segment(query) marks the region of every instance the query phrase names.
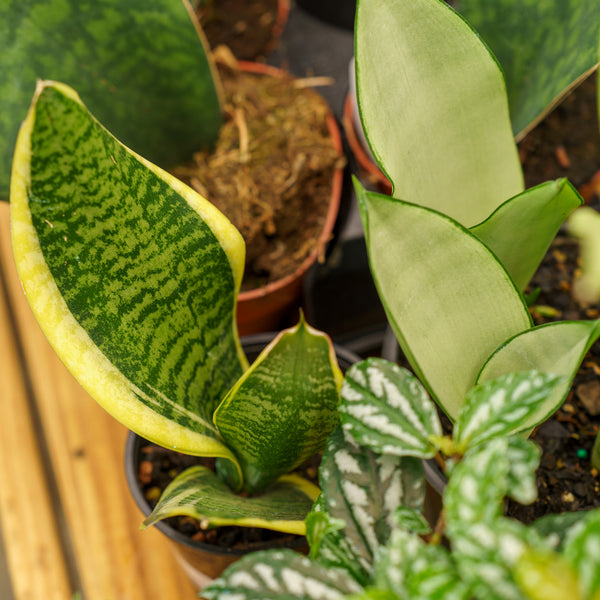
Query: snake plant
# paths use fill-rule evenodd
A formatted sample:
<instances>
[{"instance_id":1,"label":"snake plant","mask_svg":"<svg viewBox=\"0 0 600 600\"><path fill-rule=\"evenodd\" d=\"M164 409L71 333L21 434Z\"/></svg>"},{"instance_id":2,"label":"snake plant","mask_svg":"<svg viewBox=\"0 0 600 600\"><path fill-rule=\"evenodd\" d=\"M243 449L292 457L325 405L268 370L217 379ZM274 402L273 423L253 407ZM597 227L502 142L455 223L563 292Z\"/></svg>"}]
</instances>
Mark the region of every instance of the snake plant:
<instances>
[{"instance_id":1,"label":"snake plant","mask_svg":"<svg viewBox=\"0 0 600 600\"><path fill-rule=\"evenodd\" d=\"M241 524L303 534L304 518L319 490L315 486L290 472L321 448L338 421L337 410L342 377L330 339L301 320L298 325L279 334L249 368L238 338L235 319L236 300L242 276L245 247L240 234L213 205L166 172L124 146L92 116L74 90L63 83L40 81L17 141L11 180L11 227L14 256L27 299L48 340L79 382L104 408L133 431L154 442L186 454L217 457L217 473L200 468L182 474L166 492L147 524L173 514L192 514L208 525Z\"/></svg>"},{"instance_id":2,"label":"snake plant","mask_svg":"<svg viewBox=\"0 0 600 600\"><path fill-rule=\"evenodd\" d=\"M7 200L11 159L19 125L25 116L38 79L58 80L75 88L98 119L125 144L161 167L170 168L189 159L193 152L210 147L215 143L222 120L220 101L220 84L209 59L204 36L187 0L6 0L0 4L0 70L3 74L0 84L0 198Z\"/></svg>"},{"instance_id":3,"label":"snake plant","mask_svg":"<svg viewBox=\"0 0 600 600\"><path fill-rule=\"evenodd\" d=\"M537 497L535 471L540 455L538 446L516 434L526 424L528 415L535 413L562 378L534 371L511 373L472 388L466 396L453 432L443 437L435 406L418 380L410 372L374 357L349 368L342 388L341 427L331 434L319 473L323 491L307 519L310 558L287 551L270 551L251 554L233 565L201 592L209 600L269 598L273 600L438 600L533 600L566 598L596 600L600 592L600 557L595 549L600 543L600 510L542 517L528 526L503 515L503 501L506 496L526 505ZM436 523L428 523L423 514L423 471L420 460L434 455L452 457L445 462L448 483L443 493L443 508Z\"/></svg>"}]
</instances>

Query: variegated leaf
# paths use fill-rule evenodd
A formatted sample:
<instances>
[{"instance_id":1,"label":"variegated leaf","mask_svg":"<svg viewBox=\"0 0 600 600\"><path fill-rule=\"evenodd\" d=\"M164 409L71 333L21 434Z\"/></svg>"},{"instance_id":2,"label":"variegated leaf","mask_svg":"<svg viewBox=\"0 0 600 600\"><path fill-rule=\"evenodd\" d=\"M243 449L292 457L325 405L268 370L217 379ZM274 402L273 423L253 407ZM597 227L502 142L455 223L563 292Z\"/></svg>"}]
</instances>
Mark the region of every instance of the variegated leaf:
<instances>
[{"instance_id":1,"label":"variegated leaf","mask_svg":"<svg viewBox=\"0 0 600 600\"><path fill-rule=\"evenodd\" d=\"M154 510L144 521L144 526L149 526L163 519L177 515L187 515L199 520L202 528L237 525L249 527L259 527L301 535L305 534L304 520L319 492L318 488L309 482L297 476L289 475L281 478L260 495L251 497L236 495L213 471L201 466L194 466L184 471L167 486Z\"/></svg>"},{"instance_id":2,"label":"variegated leaf","mask_svg":"<svg viewBox=\"0 0 600 600\"><path fill-rule=\"evenodd\" d=\"M445 547L425 543L416 535L398 529L393 534L389 544L381 552L376 565L375 583L378 588L391 590L397 598L425 598L429 600L468 600L471 596L468 588L461 580L455 564L450 553Z\"/></svg>"},{"instance_id":3,"label":"variegated leaf","mask_svg":"<svg viewBox=\"0 0 600 600\"><path fill-rule=\"evenodd\" d=\"M421 535L427 534L431 532L431 527L421 512L405 506L400 506L395 512L394 517L398 528Z\"/></svg>"},{"instance_id":4,"label":"variegated leaf","mask_svg":"<svg viewBox=\"0 0 600 600\"><path fill-rule=\"evenodd\" d=\"M240 463L244 477L244 490L253 493L262 490L281 475L289 472L323 448L330 433L338 423L339 389L342 383L342 376L331 341L326 335L308 326L302 317L298 325L280 333L264 350L227 394L214 413L213 420L228 447L233 450Z\"/></svg>"},{"instance_id":5,"label":"variegated leaf","mask_svg":"<svg viewBox=\"0 0 600 600\"><path fill-rule=\"evenodd\" d=\"M509 467L507 475L507 488L506 495L522 504L529 504L535 500L538 494L536 472L542 452L538 445L518 436L515 436L508 439L507 451L507 456Z\"/></svg>"},{"instance_id":6,"label":"variegated leaf","mask_svg":"<svg viewBox=\"0 0 600 600\"><path fill-rule=\"evenodd\" d=\"M323 507L333 518L345 520L346 527L339 533L345 537L352 552L366 572L370 572L376 551L389 540L390 533L395 526L394 512L401 505L418 509L422 508L424 493L424 483L422 461L411 457L398 457L391 455L378 455L358 444L345 432L338 428L330 437L319 471ZM319 556L334 561L336 557L328 555L326 545L322 544Z\"/></svg>"},{"instance_id":7,"label":"variegated leaf","mask_svg":"<svg viewBox=\"0 0 600 600\"><path fill-rule=\"evenodd\" d=\"M559 550L561 549L565 539L573 527L577 525L585 513L577 512L568 512L566 513L545 515L534 521L530 526L536 530L540 536L544 537L552 548Z\"/></svg>"},{"instance_id":8,"label":"variegated leaf","mask_svg":"<svg viewBox=\"0 0 600 600\"><path fill-rule=\"evenodd\" d=\"M600 595L600 509L597 509L581 514L581 521L570 529L566 537L563 552L565 558L577 572L580 585L585 598L596 600Z\"/></svg>"},{"instance_id":9,"label":"variegated leaf","mask_svg":"<svg viewBox=\"0 0 600 600\"><path fill-rule=\"evenodd\" d=\"M501 436L508 436L523 430L531 417L552 393L557 385L565 383L563 377L532 371L526 371L518 373L511 373L475 386L467 395L458 415L453 431L453 438L463 453L465 449Z\"/></svg>"},{"instance_id":10,"label":"variegated leaf","mask_svg":"<svg viewBox=\"0 0 600 600\"><path fill-rule=\"evenodd\" d=\"M252 553L233 564L217 579L202 590L202 597L211 600L338 600L352 594L359 594L363 589L345 571L325 567L291 550L281 550Z\"/></svg>"},{"instance_id":11,"label":"variegated leaf","mask_svg":"<svg viewBox=\"0 0 600 600\"><path fill-rule=\"evenodd\" d=\"M343 426L359 443L368 447L375 452L399 456L408 455L423 458L430 458L435 454L436 448L429 438L441 435L441 427L434 404L417 378L408 371L392 363L379 358L370 358L354 366L347 372L341 392L342 402L339 409Z\"/></svg>"}]
</instances>

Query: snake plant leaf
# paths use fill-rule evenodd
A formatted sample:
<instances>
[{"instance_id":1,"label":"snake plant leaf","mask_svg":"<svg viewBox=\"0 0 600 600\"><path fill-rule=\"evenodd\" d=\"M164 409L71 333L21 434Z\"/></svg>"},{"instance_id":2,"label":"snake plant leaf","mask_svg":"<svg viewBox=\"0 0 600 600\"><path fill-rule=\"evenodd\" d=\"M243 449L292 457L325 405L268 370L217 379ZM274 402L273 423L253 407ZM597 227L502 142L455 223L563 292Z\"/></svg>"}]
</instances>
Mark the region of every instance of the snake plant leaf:
<instances>
[{"instance_id":1,"label":"snake plant leaf","mask_svg":"<svg viewBox=\"0 0 600 600\"><path fill-rule=\"evenodd\" d=\"M404 455L422 458L430 458L436 454L436 446L429 440L433 436L439 437L443 434L435 406L417 378L408 371L388 361L377 358L370 358L351 367L346 374L341 394L342 400L339 410L343 427L356 440L361 444L380 454Z\"/></svg>"},{"instance_id":2,"label":"snake plant leaf","mask_svg":"<svg viewBox=\"0 0 600 600\"><path fill-rule=\"evenodd\" d=\"M469 227L479 223L507 199L524 190L523 176L512 132L503 75L495 59L473 30L442 0L360 0L357 9L355 48L358 104L363 127L374 157L393 185L393 196L438 210Z\"/></svg>"},{"instance_id":3,"label":"snake plant leaf","mask_svg":"<svg viewBox=\"0 0 600 600\"><path fill-rule=\"evenodd\" d=\"M598 598L600 594L600 554L598 550L600 546L600 510L596 509L584 514L579 523L570 529L567 535L563 551L563 556L577 571L582 591L585 598Z\"/></svg>"},{"instance_id":4,"label":"snake plant leaf","mask_svg":"<svg viewBox=\"0 0 600 600\"><path fill-rule=\"evenodd\" d=\"M583 202L576 190L565 178L547 182L530 189L508 200L494 211L486 220L469 229L493 251L505 267L520 290L525 288L541 262L560 227L570 213Z\"/></svg>"},{"instance_id":5,"label":"snake plant leaf","mask_svg":"<svg viewBox=\"0 0 600 600\"><path fill-rule=\"evenodd\" d=\"M552 393L555 387L563 383L565 378L535 371L526 371L518 373L509 373L496 379L484 382L474 387L467 395L460 409L453 430L453 438L463 453L469 447L486 442L496 437L512 435L525 429L524 423L534 414Z\"/></svg>"},{"instance_id":6,"label":"snake plant leaf","mask_svg":"<svg viewBox=\"0 0 600 600\"><path fill-rule=\"evenodd\" d=\"M263 528L301 535L305 534L304 520L320 490L308 481L296 475L283 476L260 495L249 497L239 495L234 492L211 470L200 465L187 468L167 486L153 511L143 522L143 527L147 527L161 520L172 516L181 515L189 516L199 520L202 527L207 528L234 525Z\"/></svg>"},{"instance_id":7,"label":"snake plant leaf","mask_svg":"<svg viewBox=\"0 0 600 600\"><path fill-rule=\"evenodd\" d=\"M270 343L224 398L214 414L214 422L228 447L234 451L242 467L245 489L250 492L259 491L283 474L291 471L324 447L328 436L338 423L339 391L343 378L330 338L306 324L302 316L298 325L282 332Z\"/></svg>"},{"instance_id":8,"label":"snake plant leaf","mask_svg":"<svg viewBox=\"0 0 600 600\"><path fill-rule=\"evenodd\" d=\"M390 543L380 551L380 557L376 564L375 585L382 589L388 589L394 592L394 598L426 598L430 600L467 600L472 597L468 588L461 580L455 564L447 548L440 545L428 544L422 541L418 536L402 530L393 531Z\"/></svg>"},{"instance_id":9,"label":"snake plant leaf","mask_svg":"<svg viewBox=\"0 0 600 600\"><path fill-rule=\"evenodd\" d=\"M600 301L600 214L590 207L586 206L580 208L571 215L567 223L568 234L578 238L580 245L581 267L582 274L574 280L573 289L576 297L582 302L593 303Z\"/></svg>"},{"instance_id":10,"label":"snake plant leaf","mask_svg":"<svg viewBox=\"0 0 600 600\"><path fill-rule=\"evenodd\" d=\"M333 518L343 520L346 524L342 534L365 572L371 572L377 549L388 541L390 533L396 526L394 511L401 505L422 510L424 494L424 482L422 461L413 457L386 455L379 455L356 443L349 434L338 428L330 436L319 471L319 480L322 491L322 502L325 509ZM319 557L335 560L327 554L327 545L322 541Z\"/></svg>"},{"instance_id":11,"label":"snake plant leaf","mask_svg":"<svg viewBox=\"0 0 600 600\"><path fill-rule=\"evenodd\" d=\"M600 34L600 17L596 0L562 0L555 2L540 2L536 0L459 0L456 7L481 36L499 61L505 76L513 130L516 136L520 139L555 106L567 93L593 70L598 61L598 41Z\"/></svg>"},{"instance_id":12,"label":"snake plant leaf","mask_svg":"<svg viewBox=\"0 0 600 600\"><path fill-rule=\"evenodd\" d=\"M365 233L371 271L390 324L404 352L422 383L426 386L434 399L454 420L466 394L473 386L483 364L496 348L508 338L531 327L531 318L522 298L509 276L492 252L472 234L448 217L426 208L366 191L357 182L356 187Z\"/></svg>"},{"instance_id":13,"label":"snake plant leaf","mask_svg":"<svg viewBox=\"0 0 600 600\"><path fill-rule=\"evenodd\" d=\"M545 420L559 408L566 396L585 355L592 345L600 336L600 319L593 321L571 321L550 323L536 327L515 336L508 340L493 353L483 366L477 378L478 383L496 378L507 373L532 369L547 373L563 376L563 382L557 385L540 408L523 423L524 429L532 428Z\"/></svg>"},{"instance_id":14,"label":"snake plant leaf","mask_svg":"<svg viewBox=\"0 0 600 600\"><path fill-rule=\"evenodd\" d=\"M190 158L193 152L210 146L215 142L222 119L218 92L200 28L186 0L82 0L5 0L0 6L0 70L3 75L0 88L0 197L7 197L12 152L20 123L25 117L37 79L62 81L75 88L95 116L126 145L153 162L167 168Z\"/></svg>"},{"instance_id":15,"label":"snake plant leaf","mask_svg":"<svg viewBox=\"0 0 600 600\"><path fill-rule=\"evenodd\" d=\"M212 205L170 175L128 150L92 117L72 88L53 82L40 82L28 116L19 133L11 182L11 220L13 251L22 284L33 312L54 349L83 387L113 416L146 439L191 454L233 457L223 444L211 420L214 409L247 365L236 331L234 312L244 264L244 243L238 231Z\"/></svg>"},{"instance_id":16,"label":"snake plant leaf","mask_svg":"<svg viewBox=\"0 0 600 600\"><path fill-rule=\"evenodd\" d=\"M333 600L342 599L362 591L362 587L358 584L344 571L327 568L291 550L284 549L279 551L268 551L256 552L244 557L232 565L219 577L202 590L202 597L208 600L230 599L241 600Z\"/></svg>"}]
</instances>

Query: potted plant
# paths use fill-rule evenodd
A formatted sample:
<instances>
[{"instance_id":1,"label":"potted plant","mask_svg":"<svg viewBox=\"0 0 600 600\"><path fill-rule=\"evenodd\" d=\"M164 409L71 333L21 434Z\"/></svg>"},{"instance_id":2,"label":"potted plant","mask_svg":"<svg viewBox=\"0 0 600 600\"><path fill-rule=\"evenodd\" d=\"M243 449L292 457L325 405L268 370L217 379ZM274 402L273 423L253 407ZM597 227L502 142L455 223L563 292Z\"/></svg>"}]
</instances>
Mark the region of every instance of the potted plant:
<instances>
[{"instance_id":1,"label":"potted plant","mask_svg":"<svg viewBox=\"0 0 600 600\"><path fill-rule=\"evenodd\" d=\"M180 513L196 515L205 527L228 525L256 526L303 535L303 519L319 491L312 483L289 473L320 449L338 420L337 408L342 377L330 339L301 320L298 325L279 334L249 367L237 333L235 310L244 264L244 243L237 229L210 203L172 176L122 145L88 111L72 88L58 82L39 82L33 102L18 136L11 180L11 231L16 264L28 299L43 330L59 356L83 386L110 413L142 437L176 451L216 459L215 471L199 466L173 483L184 499L167 491L147 523ZM197 501L202 493L211 499L212 508Z\"/></svg>"},{"instance_id":2,"label":"potted plant","mask_svg":"<svg viewBox=\"0 0 600 600\"><path fill-rule=\"evenodd\" d=\"M276 329L299 297L302 278L309 266L322 256L333 229L339 205L342 179L339 132L324 100L314 90L301 88L279 70L276 74L291 92L287 93L294 133L305 123L309 133L302 138L303 147L287 128L286 109L274 110L272 104L264 108L272 121L251 126L247 108L257 100L254 96L240 106L235 105L241 88L230 89L228 82L242 70L235 60L214 62L188 0L132 0L125 4L113 0L101 5L96 2L79 3L72 11L57 11L54 19L44 18L48 3L36 2L4 8L2 68L10 82L3 91L2 160L0 175L0 196L7 197L11 156L19 122L24 118L37 78L63 81L75 88L95 115L129 147L169 171L187 165L197 152L221 149L223 136L235 133L234 152L230 152L231 171L245 175L233 190L224 190L224 197L234 206L245 200L240 191L253 188L251 222L265 223L263 238L278 248L279 254L263 252L273 260L282 255L291 257L284 273L274 271L264 257L257 274L251 273L261 249L248 254L245 287L238 303L242 333ZM264 84L276 71L255 63L241 65L251 93L278 94ZM294 241L282 224L307 217L311 226L296 228L308 237ZM276 207L266 206L260 186L265 185L287 201ZM257 317L246 314L258 306L264 313ZM263 175L278 167L277 176L270 180ZM284 208L295 210L291 216L278 214ZM272 302L273 294L279 294L280 304ZM275 143L264 139L279 135ZM254 73L257 69L266 70L267 74ZM314 102L313 111L305 109Z\"/></svg>"},{"instance_id":3,"label":"potted plant","mask_svg":"<svg viewBox=\"0 0 600 600\"><path fill-rule=\"evenodd\" d=\"M381 359L369 359L352 367L343 383L341 408L342 426L331 435L320 470L323 492L306 521L311 547L310 558L277 551L254 553L237 563L202 592L202 597L212 600L224 598L348 598L359 599L432 598L537 600L543 598L595 599L600 589L598 555L590 550L599 542L600 509L568 515L552 515L526 525L503 515L503 504L506 496L527 504L537 495L534 471L540 454L534 443L517 434L526 427L527 414L535 414L561 378L533 371L508 374L471 389L464 400L452 434L443 437L435 406L413 374ZM420 458L448 456L444 463L449 477L439 520L429 524L421 512L424 482Z\"/></svg>"}]
</instances>

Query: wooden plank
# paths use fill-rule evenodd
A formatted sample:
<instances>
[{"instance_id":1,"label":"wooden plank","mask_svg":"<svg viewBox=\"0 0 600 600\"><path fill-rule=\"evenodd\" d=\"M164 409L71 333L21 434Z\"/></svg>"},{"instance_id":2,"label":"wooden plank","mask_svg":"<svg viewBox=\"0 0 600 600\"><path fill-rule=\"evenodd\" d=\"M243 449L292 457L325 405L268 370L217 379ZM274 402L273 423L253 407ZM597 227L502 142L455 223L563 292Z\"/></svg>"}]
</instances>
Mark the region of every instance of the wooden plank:
<instances>
[{"instance_id":1,"label":"wooden plank","mask_svg":"<svg viewBox=\"0 0 600 600\"><path fill-rule=\"evenodd\" d=\"M58 359L44 337L27 304L15 271L8 239L8 211L0 205L0 255L3 270L8 274L10 304L14 312L32 383L33 390L76 558L78 571L86 600L163 600L167 598L189 599L197 597L193 587L174 558L167 539L156 529L138 531L142 517L128 491L123 468L123 452L127 431L86 394Z\"/></svg>"}]
</instances>

